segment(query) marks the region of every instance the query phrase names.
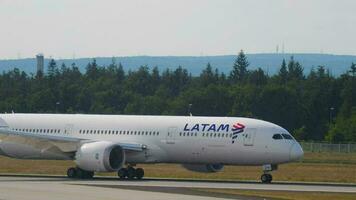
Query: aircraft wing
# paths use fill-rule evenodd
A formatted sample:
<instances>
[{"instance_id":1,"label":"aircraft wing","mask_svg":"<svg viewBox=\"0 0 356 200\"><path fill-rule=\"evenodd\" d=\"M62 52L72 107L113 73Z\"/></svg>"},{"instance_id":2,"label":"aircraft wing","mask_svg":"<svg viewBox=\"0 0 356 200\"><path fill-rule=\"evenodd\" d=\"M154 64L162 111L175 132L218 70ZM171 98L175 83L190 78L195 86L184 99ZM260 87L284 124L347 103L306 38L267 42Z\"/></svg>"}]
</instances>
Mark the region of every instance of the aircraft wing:
<instances>
[{"instance_id":1,"label":"aircraft wing","mask_svg":"<svg viewBox=\"0 0 356 200\"><path fill-rule=\"evenodd\" d=\"M30 133L19 131L15 131L3 126L2 128L0 125L0 141L12 143L17 144L21 144L28 145L37 149L44 151L49 150L54 148L58 151L65 153L72 153L76 152L81 145L85 143L96 142L95 140L92 140L80 138L75 138L58 135L50 135L34 133ZM147 148L145 145L136 143L125 142L115 143L119 145L125 150L130 151L142 151Z\"/></svg>"}]
</instances>

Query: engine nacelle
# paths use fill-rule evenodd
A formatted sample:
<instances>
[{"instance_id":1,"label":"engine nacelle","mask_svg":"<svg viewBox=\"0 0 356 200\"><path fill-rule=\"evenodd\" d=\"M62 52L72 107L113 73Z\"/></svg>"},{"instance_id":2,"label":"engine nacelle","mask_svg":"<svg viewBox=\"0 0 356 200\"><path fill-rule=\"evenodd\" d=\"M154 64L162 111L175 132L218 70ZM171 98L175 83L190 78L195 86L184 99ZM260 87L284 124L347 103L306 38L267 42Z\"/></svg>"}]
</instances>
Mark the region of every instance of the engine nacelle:
<instances>
[{"instance_id":1,"label":"engine nacelle","mask_svg":"<svg viewBox=\"0 0 356 200\"><path fill-rule=\"evenodd\" d=\"M76 153L75 158L75 162L79 168L89 171L102 172L108 172L117 171L124 165L125 161L125 153L121 146L115 144L111 142L103 141L98 142L86 143L81 146Z\"/></svg>"},{"instance_id":2,"label":"engine nacelle","mask_svg":"<svg viewBox=\"0 0 356 200\"><path fill-rule=\"evenodd\" d=\"M223 164L191 164L184 164L183 167L191 171L197 172L210 173L218 172L222 170L224 166Z\"/></svg>"}]
</instances>

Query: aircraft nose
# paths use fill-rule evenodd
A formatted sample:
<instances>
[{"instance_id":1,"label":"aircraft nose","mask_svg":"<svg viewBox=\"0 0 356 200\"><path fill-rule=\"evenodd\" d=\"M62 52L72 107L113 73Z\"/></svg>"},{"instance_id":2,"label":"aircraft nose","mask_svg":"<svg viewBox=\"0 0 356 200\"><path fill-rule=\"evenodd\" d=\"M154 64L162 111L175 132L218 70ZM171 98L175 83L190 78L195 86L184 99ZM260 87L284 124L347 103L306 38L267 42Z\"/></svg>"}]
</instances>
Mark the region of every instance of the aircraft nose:
<instances>
[{"instance_id":1,"label":"aircraft nose","mask_svg":"<svg viewBox=\"0 0 356 200\"><path fill-rule=\"evenodd\" d=\"M295 142L292 146L291 148L290 155L290 159L291 161L295 161L299 160L303 158L304 154L303 150L299 143Z\"/></svg>"}]
</instances>

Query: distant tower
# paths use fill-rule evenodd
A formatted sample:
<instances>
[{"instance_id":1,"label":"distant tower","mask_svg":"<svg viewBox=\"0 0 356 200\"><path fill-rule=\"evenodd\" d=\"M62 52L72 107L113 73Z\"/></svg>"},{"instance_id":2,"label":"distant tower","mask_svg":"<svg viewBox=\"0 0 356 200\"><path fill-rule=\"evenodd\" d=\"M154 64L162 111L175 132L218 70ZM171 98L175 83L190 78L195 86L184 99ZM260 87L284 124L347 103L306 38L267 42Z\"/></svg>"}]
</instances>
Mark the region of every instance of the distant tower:
<instances>
[{"instance_id":1,"label":"distant tower","mask_svg":"<svg viewBox=\"0 0 356 200\"><path fill-rule=\"evenodd\" d=\"M42 54L38 54L36 55L37 67L37 72L41 71L43 74L44 68L44 55Z\"/></svg>"}]
</instances>

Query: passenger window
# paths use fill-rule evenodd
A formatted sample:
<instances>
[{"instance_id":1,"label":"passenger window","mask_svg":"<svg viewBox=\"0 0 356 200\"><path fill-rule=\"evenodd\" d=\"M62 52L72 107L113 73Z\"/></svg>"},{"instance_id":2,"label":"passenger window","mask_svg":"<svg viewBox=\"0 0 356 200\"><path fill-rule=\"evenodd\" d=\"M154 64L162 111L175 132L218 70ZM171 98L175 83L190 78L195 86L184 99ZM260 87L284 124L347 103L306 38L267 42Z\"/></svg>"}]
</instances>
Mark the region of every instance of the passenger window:
<instances>
[{"instance_id":1,"label":"passenger window","mask_svg":"<svg viewBox=\"0 0 356 200\"><path fill-rule=\"evenodd\" d=\"M282 134L283 138L287 140L293 140L292 136L291 136L288 134Z\"/></svg>"},{"instance_id":2,"label":"passenger window","mask_svg":"<svg viewBox=\"0 0 356 200\"><path fill-rule=\"evenodd\" d=\"M283 139L281 135L279 134L274 134L272 138L276 140L280 140Z\"/></svg>"}]
</instances>

